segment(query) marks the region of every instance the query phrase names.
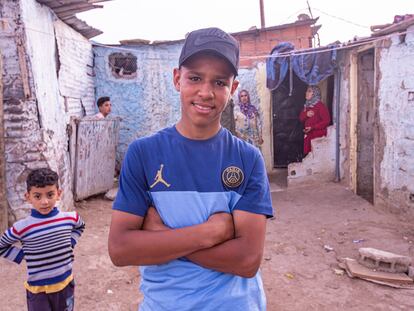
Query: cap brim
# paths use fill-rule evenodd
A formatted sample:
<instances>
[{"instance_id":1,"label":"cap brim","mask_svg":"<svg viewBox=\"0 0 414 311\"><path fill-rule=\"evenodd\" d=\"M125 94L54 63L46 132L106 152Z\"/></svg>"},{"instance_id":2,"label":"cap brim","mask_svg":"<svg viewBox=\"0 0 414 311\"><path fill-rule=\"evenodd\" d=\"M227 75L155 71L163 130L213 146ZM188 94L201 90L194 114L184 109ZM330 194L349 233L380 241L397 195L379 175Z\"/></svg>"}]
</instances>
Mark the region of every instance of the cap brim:
<instances>
[{"instance_id":1,"label":"cap brim","mask_svg":"<svg viewBox=\"0 0 414 311\"><path fill-rule=\"evenodd\" d=\"M202 49L195 50L190 54L181 60L180 65L181 66L187 61L194 56L201 53L211 53L224 59L228 64L235 76L239 75L238 74L238 70L237 69L227 57L227 56L222 53L222 52L217 50L213 48L200 48Z\"/></svg>"}]
</instances>

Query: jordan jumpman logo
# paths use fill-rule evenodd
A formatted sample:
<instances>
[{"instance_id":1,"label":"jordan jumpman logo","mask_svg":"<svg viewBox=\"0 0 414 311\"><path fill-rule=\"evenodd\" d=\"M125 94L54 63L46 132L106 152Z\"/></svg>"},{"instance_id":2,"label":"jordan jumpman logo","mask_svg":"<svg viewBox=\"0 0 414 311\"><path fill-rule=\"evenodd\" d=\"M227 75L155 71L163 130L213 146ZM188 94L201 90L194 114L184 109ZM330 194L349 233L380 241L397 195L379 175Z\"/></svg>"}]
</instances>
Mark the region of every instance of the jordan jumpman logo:
<instances>
[{"instance_id":1,"label":"jordan jumpman logo","mask_svg":"<svg viewBox=\"0 0 414 311\"><path fill-rule=\"evenodd\" d=\"M161 164L160 167L160 169L158 170L156 175L154 179L154 183L149 187L152 188L158 183L163 183L166 187L170 187L170 184L169 184L164 180L162 176L163 164Z\"/></svg>"}]
</instances>

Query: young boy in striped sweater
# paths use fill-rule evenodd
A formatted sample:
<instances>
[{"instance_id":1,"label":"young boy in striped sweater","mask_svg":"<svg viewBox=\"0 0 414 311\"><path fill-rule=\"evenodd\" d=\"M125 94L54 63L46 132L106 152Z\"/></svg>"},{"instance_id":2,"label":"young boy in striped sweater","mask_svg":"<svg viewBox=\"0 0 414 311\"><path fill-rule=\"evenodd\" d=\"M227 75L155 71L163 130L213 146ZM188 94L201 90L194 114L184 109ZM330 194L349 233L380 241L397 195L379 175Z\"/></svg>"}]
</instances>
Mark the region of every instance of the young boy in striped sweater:
<instances>
[{"instance_id":1,"label":"young boy in striped sweater","mask_svg":"<svg viewBox=\"0 0 414 311\"><path fill-rule=\"evenodd\" d=\"M59 188L57 173L47 168L35 169L28 175L26 199L33 206L30 216L17 222L3 234L0 240L0 256L19 264L25 259L27 266L28 280L24 283L27 291L27 303L29 311L35 310L69 311L74 309L74 283L72 271L73 249L85 226L84 222L76 212L60 212L55 205L62 192ZM14 246L16 242L21 242L22 248Z\"/></svg>"}]
</instances>

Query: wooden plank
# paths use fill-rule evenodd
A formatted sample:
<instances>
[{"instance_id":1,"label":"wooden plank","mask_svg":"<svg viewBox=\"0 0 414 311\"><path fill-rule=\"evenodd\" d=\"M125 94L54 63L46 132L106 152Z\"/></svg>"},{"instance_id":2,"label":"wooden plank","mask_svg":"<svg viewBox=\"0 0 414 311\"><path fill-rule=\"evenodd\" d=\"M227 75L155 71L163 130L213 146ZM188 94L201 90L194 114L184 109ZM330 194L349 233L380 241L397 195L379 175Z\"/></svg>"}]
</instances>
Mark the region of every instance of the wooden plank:
<instances>
[{"instance_id":1,"label":"wooden plank","mask_svg":"<svg viewBox=\"0 0 414 311\"><path fill-rule=\"evenodd\" d=\"M83 36L87 38L88 39L89 39L98 35L102 34L103 32L99 30L95 29L90 29L92 30L83 31L81 32Z\"/></svg>"},{"instance_id":2,"label":"wooden plank","mask_svg":"<svg viewBox=\"0 0 414 311\"><path fill-rule=\"evenodd\" d=\"M91 7L93 6L87 6L89 7L80 8L67 11L57 13L58 17L61 19L69 17L81 12L83 12L97 8L97 6ZM100 7L102 7L101 5Z\"/></svg>"},{"instance_id":3,"label":"wooden plank","mask_svg":"<svg viewBox=\"0 0 414 311\"><path fill-rule=\"evenodd\" d=\"M403 273L391 273L379 271L375 271L371 269L365 267L361 265L356 261L351 259L346 259L346 266L349 270L352 275L353 276L365 279L376 280L382 282L392 283L397 284L413 284L414 282L411 278L407 275Z\"/></svg>"},{"instance_id":4,"label":"wooden plank","mask_svg":"<svg viewBox=\"0 0 414 311\"><path fill-rule=\"evenodd\" d=\"M3 79L2 81L3 73L3 59L0 51L0 233L4 232L8 226L8 206L6 188L6 173L5 152L5 136L4 117L3 94Z\"/></svg>"},{"instance_id":5,"label":"wooden plank","mask_svg":"<svg viewBox=\"0 0 414 311\"><path fill-rule=\"evenodd\" d=\"M93 9L95 7L91 4L87 3L79 3L77 4L73 4L61 6L53 9L56 14L58 15L61 13L67 12L70 11L79 11L85 8Z\"/></svg>"}]
</instances>

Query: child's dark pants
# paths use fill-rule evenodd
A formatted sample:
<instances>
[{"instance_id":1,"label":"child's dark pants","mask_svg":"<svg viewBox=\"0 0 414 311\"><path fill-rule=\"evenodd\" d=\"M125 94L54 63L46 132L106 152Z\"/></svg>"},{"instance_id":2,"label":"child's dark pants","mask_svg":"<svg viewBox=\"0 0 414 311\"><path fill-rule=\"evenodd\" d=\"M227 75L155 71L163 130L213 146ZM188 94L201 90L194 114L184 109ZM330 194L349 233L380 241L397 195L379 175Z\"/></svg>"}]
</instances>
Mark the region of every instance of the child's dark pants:
<instances>
[{"instance_id":1,"label":"child's dark pants","mask_svg":"<svg viewBox=\"0 0 414 311\"><path fill-rule=\"evenodd\" d=\"M40 293L34 294L26 290L28 311L74 311L74 289L75 285L73 279L64 289L58 292L52 293Z\"/></svg>"}]
</instances>

